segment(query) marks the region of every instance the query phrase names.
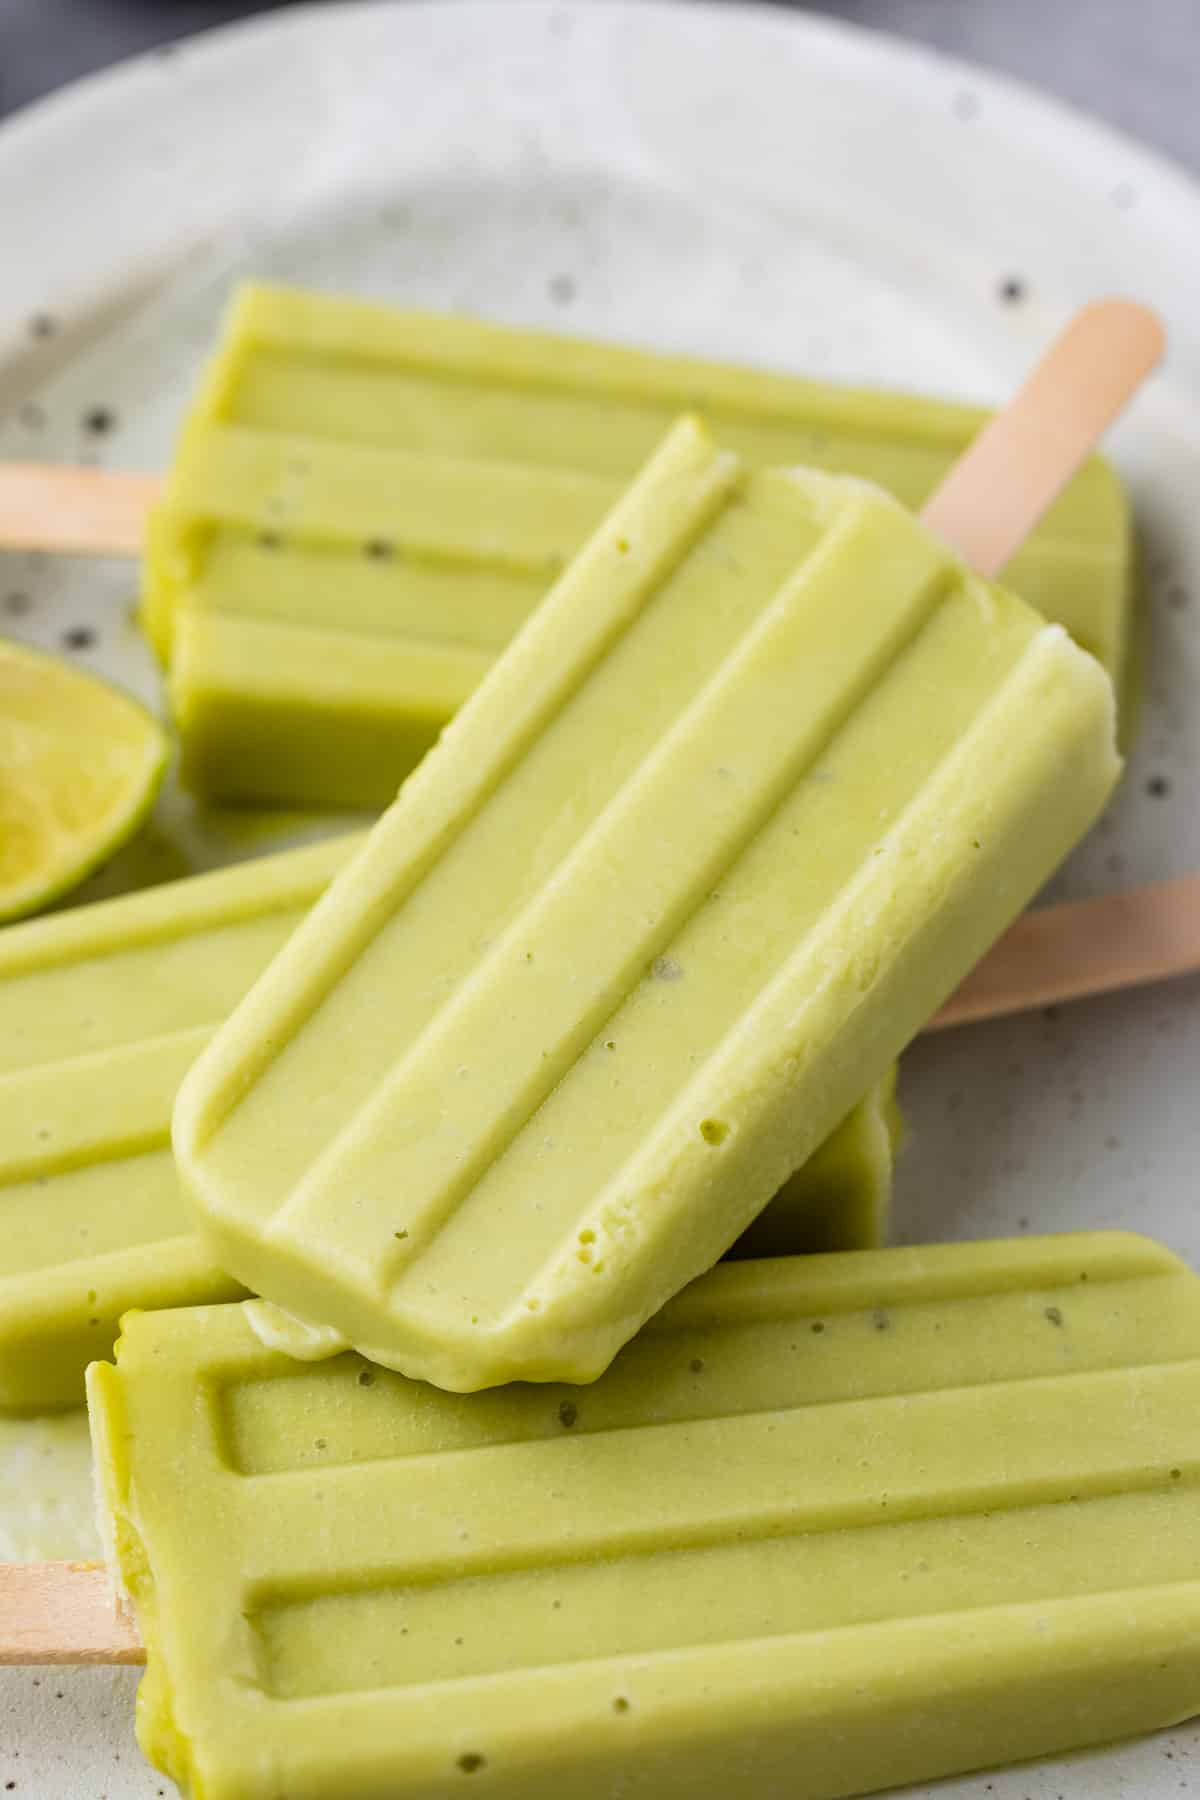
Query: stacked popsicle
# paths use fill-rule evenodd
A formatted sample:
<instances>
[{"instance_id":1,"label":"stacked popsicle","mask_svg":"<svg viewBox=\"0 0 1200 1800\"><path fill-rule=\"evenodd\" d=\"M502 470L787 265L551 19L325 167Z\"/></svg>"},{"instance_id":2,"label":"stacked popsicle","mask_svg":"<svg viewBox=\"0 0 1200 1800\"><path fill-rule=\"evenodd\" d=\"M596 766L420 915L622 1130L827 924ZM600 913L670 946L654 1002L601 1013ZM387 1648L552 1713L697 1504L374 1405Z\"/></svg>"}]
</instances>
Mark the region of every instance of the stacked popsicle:
<instances>
[{"instance_id":1,"label":"stacked popsicle","mask_svg":"<svg viewBox=\"0 0 1200 1800\"><path fill-rule=\"evenodd\" d=\"M383 806L682 412L702 413L720 444L753 468L802 464L874 480L912 509L921 506L985 421L978 410L904 395L863 390L284 289L252 286L242 291L183 432L164 497L151 519L144 579L144 624L169 669L185 781L211 798L326 806ZM1096 457L1081 469L1010 564L1011 586L1101 660L1124 698L1132 676L1134 550L1128 502L1112 469Z\"/></svg>"},{"instance_id":2,"label":"stacked popsicle","mask_svg":"<svg viewBox=\"0 0 1200 1800\"><path fill-rule=\"evenodd\" d=\"M522 1378L591 1380L670 1295L714 1263L910 1040L1091 823L1117 776L1112 685L1094 660L1008 593L988 586L898 504L865 484L812 472L754 473L687 422L673 432L189 1075L176 1106L174 1149L214 1256L250 1288L390 1366L456 1390Z\"/></svg>"},{"instance_id":3,"label":"stacked popsicle","mask_svg":"<svg viewBox=\"0 0 1200 1800\"><path fill-rule=\"evenodd\" d=\"M21 930L0 973L19 1032L1 1091L21 1286L0 1284L0 1322L46 1366L17 1403L65 1395L130 1298L170 1309L128 1319L114 1366L93 1364L89 1391L109 1547L150 1656L138 1724L146 1753L204 1800L443 1800L473 1776L512 1796L739 1793L822 1800L1175 1720L1197 1704L1196 1283L1165 1251L1119 1236L751 1262L704 1275L747 1229L796 1247L796 1216L824 1196L826 1237L870 1241L888 1183L893 1060L1092 822L1118 775L1111 675L1057 625L971 569L949 539L992 574L1066 471L1020 456L1020 406L938 492L927 526L871 482L821 469L768 468L808 407L808 459L863 471L851 438L905 500L922 500L975 422L934 408L886 435L886 403L693 366L262 292L244 302L153 529L147 619L166 654L192 776L224 792L380 798L391 759L425 757L371 834ZM1091 463L1026 561L1027 586L1087 567L1101 517L1112 585L1092 624L1113 673L1123 667L1124 512L1104 466ZM614 488L677 406L684 382L717 428L678 423L623 497ZM59 1228L47 1226L33 1183L54 1184ZM547 439L571 446L567 473L545 470Z\"/></svg>"}]
</instances>

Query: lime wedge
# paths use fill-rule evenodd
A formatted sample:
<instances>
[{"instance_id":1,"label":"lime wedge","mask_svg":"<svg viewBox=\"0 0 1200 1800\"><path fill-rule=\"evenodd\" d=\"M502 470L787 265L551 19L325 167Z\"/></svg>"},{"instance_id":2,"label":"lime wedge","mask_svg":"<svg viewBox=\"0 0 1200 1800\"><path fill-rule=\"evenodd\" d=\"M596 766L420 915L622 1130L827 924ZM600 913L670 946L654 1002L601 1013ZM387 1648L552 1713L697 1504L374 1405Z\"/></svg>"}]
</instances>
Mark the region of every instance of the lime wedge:
<instances>
[{"instance_id":1,"label":"lime wedge","mask_svg":"<svg viewBox=\"0 0 1200 1800\"><path fill-rule=\"evenodd\" d=\"M147 815L165 769L169 746L161 726L144 708L110 686L59 661L10 642L0 641L0 922L38 910L77 884L133 834Z\"/></svg>"}]
</instances>

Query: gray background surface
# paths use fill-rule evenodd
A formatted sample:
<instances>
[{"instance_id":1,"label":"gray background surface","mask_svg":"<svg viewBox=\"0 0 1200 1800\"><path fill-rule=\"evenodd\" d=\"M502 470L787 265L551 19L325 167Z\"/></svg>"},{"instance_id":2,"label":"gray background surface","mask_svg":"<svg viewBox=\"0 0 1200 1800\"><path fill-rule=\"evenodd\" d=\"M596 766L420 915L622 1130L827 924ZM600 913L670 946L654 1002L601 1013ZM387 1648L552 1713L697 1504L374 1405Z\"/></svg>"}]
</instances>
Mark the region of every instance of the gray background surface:
<instances>
[{"instance_id":1,"label":"gray background surface","mask_svg":"<svg viewBox=\"0 0 1200 1800\"><path fill-rule=\"evenodd\" d=\"M934 45L1010 73L1063 96L1200 170L1200 0L839 0L794 8L837 16ZM182 36L272 7L227 0L0 0L0 116L28 103L65 82L138 51L166 45Z\"/></svg>"}]
</instances>

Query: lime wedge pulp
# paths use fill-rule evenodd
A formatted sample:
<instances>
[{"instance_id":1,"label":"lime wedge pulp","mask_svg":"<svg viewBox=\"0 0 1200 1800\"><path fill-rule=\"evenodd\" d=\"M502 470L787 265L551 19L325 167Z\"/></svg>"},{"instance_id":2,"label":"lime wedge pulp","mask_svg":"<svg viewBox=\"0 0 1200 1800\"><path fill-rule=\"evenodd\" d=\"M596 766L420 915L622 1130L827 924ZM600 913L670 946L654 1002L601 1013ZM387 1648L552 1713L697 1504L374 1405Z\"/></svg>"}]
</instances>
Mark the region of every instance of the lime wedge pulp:
<instances>
[{"instance_id":1,"label":"lime wedge pulp","mask_svg":"<svg viewBox=\"0 0 1200 1800\"><path fill-rule=\"evenodd\" d=\"M38 910L80 882L137 830L150 809L167 763L168 743L162 727L144 708L106 683L27 647L0 640L0 922Z\"/></svg>"}]
</instances>

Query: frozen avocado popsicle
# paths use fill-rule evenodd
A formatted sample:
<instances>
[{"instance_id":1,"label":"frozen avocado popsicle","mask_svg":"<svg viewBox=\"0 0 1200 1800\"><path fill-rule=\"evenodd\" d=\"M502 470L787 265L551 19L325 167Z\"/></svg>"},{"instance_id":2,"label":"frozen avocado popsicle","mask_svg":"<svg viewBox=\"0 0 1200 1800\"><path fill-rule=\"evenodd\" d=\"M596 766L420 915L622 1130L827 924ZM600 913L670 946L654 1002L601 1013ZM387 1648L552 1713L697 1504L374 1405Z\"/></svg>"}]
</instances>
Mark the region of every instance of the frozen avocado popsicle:
<instances>
[{"instance_id":1,"label":"frozen avocado popsicle","mask_svg":"<svg viewBox=\"0 0 1200 1800\"><path fill-rule=\"evenodd\" d=\"M611 507L677 415L694 410L751 467L801 463L874 480L915 510L984 423L979 410L901 393L877 392L255 283L241 291L183 430L164 496L151 521L144 572L144 622L165 662L181 740L183 779L208 796L313 805L383 806ZM1131 658L1134 551L1129 503L1111 466L1092 458L1012 561L1005 580L1100 658L1123 694Z\"/></svg>"},{"instance_id":2,"label":"frozen avocado popsicle","mask_svg":"<svg viewBox=\"0 0 1200 1800\"><path fill-rule=\"evenodd\" d=\"M176 1159L213 1258L267 1300L402 1372L465 1391L518 1379L590 1381L670 1294L717 1260L910 1040L1091 823L1117 777L1112 683L1094 660L1010 594L975 577L948 546L876 487L814 471L754 472L694 423L682 423L576 560L323 899L191 1071L175 1109Z\"/></svg>"},{"instance_id":3,"label":"frozen avocado popsicle","mask_svg":"<svg viewBox=\"0 0 1200 1800\"><path fill-rule=\"evenodd\" d=\"M147 1650L136 1723L142 1750L198 1800L447 1800L478 1790L500 1800L706 1799L829 1800L1102 1742L1181 1721L1200 1709L1200 1289L1177 1259L1144 1239L1102 1233L723 1266L670 1304L590 1389L514 1387L466 1398L443 1394L346 1356L312 1368L264 1348L238 1305L130 1317L113 1366L93 1365L88 1390L108 1541Z\"/></svg>"}]
</instances>

